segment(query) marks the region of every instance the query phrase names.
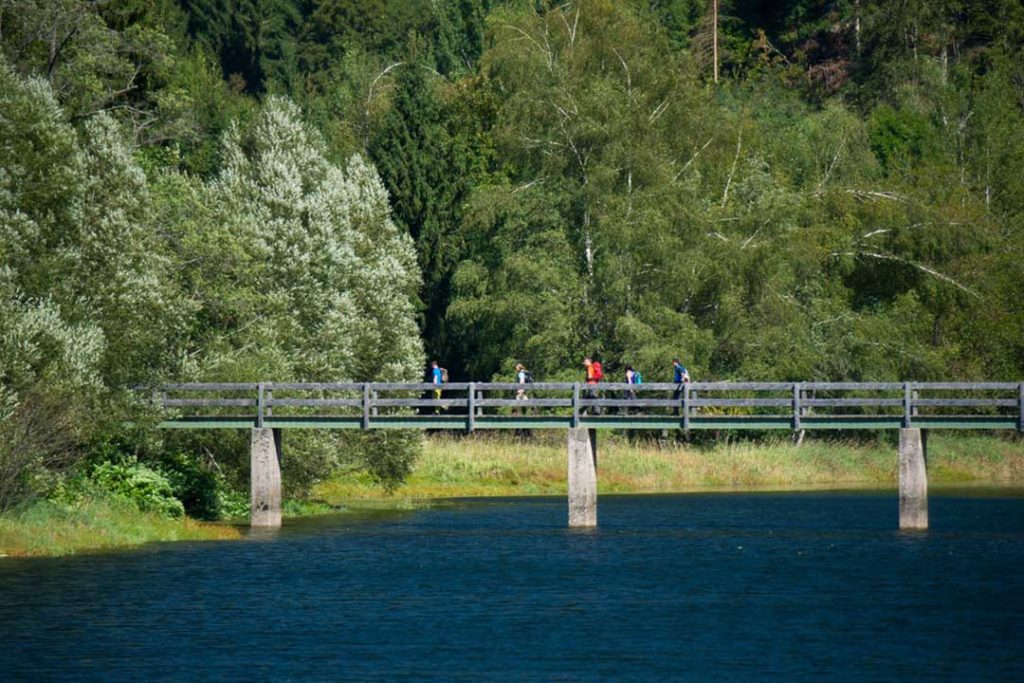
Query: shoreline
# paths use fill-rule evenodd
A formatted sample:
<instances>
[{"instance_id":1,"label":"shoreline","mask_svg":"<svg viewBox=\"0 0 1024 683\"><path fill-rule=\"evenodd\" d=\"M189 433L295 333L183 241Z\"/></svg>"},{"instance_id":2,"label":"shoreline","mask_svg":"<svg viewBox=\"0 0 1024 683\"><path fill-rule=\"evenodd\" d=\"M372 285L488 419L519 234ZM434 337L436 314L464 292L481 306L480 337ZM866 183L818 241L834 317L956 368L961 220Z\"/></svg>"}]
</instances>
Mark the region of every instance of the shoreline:
<instances>
[{"instance_id":1,"label":"shoreline","mask_svg":"<svg viewBox=\"0 0 1024 683\"><path fill-rule=\"evenodd\" d=\"M654 442L630 443L627 438L608 435L598 445L598 495L771 493L897 491L897 447L881 439L867 443L806 440L800 447L783 441L735 441L704 445ZM436 434L424 438L422 452L408 481L389 493L364 474L339 475L317 485L308 499L285 501L285 519L374 511L423 509L459 499L566 495L565 444L548 433L526 440L504 435L458 436ZM203 522L189 518L169 519L109 500L95 500L77 510L41 503L18 515L0 515L0 557L54 556L131 550L147 543L192 540L235 540L245 537L245 520ZM929 488L933 493L986 491L1024 496L1024 438L936 435L929 440Z\"/></svg>"},{"instance_id":2,"label":"shoreline","mask_svg":"<svg viewBox=\"0 0 1024 683\"><path fill-rule=\"evenodd\" d=\"M656 496L716 494L808 494L824 492L841 493L873 493L898 495L898 486L877 485L872 482L851 481L847 482L833 482L793 486L782 484L728 488L717 486L635 491L623 490L599 492L599 496ZM491 499L540 498L562 498L565 493L488 493L473 495L454 494L428 498L403 497L390 499L385 497L367 498L347 498L337 506L325 505L322 510L313 510L306 514L285 517L293 519L316 516L374 511L426 509L452 501L485 501ZM988 481L937 484L929 487L929 494L938 496L977 493L986 497L1004 495L1011 497L1024 497L1024 482Z\"/></svg>"},{"instance_id":3,"label":"shoreline","mask_svg":"<svg viewBox=\"0 0 1024 683\"><path fill-rule=\"evenodd\" d=\"M880 440L867 443L805 440L800 447L784 441L737 441L705 445L647 442L631 443L624 437L607 437L598 444L598 494L829 490L897 490L897 446ZM337 476L314 487L313 497L332 505L379 506L451 498L539 495L562 495L566 494L565 443L548 435L523 441L501 435L465 437L433 435L424 440L423 451L410 478L388 494L363 474ZM1017 438L936 435L929 442L929 487L935 490L963 487L1024 489L1024 440Z\"/></svg>"},{"instance_id":4,"label":"shoreline","mask_svg":"<svg viewBox=\"0 0 1024 683\"><path fill-rule=\"evenodd\" d=\"M90 499L74 506L61 506L41 501L17 513L0 516L0 557L60 557L72 555L117 552L134 549L150 543L185 541L239 540L244 534L237 524L225 521L207 522L188 517L172 518L141 511L132 504L113 498Z\"/></svg>"}]
</instances>

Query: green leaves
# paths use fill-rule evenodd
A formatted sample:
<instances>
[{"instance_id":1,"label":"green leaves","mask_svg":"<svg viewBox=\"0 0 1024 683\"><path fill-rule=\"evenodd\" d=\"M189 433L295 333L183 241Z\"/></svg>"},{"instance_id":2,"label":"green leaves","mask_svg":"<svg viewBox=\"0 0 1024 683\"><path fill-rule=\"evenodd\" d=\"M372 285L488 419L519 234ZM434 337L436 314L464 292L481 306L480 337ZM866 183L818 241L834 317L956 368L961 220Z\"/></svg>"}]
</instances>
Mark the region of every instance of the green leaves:
<instances>
[{"instance_id":1,"label":"green leaves","mask_svg":"<svg viewBox=\"0 0 1024 683\"><path fill-rule=\"evenodd\" d=\"M256 309L235 314L232 347L245 348L267 331L289 363L288 378L313 380L418 378L423 356L413 317L413 298L419 281L411 241L391 223L386 193L373 168L354 156L344 171L326 160L323 141L302 123L298 109L285 99L270 98L249 129L233 131L226 139L224 157L227 163L214 187L214 200L230 225L235 226L234 236L247 276L261 296Z\"/></svg>"},{"instance_id":2,"label":"green leaves","mask_svg":"<svg viewBox=\"0 0 1024 683\"><path fill-rule=\"evenodd\" d=\"M184 515L184 507L181 501L176 498L171 484L164 475L142 464L132 461L121 464L106 462L96 465L91 474L91 480L104 490L133 503L141 510L158 513L170 517L180 517Z\"/></svg>"}]
</instances>

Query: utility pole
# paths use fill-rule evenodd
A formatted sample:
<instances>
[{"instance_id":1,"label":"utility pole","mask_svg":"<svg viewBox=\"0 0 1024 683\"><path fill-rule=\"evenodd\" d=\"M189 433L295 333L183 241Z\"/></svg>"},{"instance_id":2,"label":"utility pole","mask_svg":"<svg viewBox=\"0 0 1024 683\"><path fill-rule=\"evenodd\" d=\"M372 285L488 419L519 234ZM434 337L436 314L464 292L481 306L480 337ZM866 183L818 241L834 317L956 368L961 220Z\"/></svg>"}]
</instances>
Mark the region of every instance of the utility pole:
<instances>
[{"instance_id":1,"label":"utility pole","mask_svg":"<svg viewBox=\"0 0 1024 683\"><path fill-rule=\"evenodd\" d=\"M713 80L715 84L718 84L719 78L718 55L718 39L717 35L718 23L718 0L712 0L713 12Z\"/></svg>"}]
</instances>

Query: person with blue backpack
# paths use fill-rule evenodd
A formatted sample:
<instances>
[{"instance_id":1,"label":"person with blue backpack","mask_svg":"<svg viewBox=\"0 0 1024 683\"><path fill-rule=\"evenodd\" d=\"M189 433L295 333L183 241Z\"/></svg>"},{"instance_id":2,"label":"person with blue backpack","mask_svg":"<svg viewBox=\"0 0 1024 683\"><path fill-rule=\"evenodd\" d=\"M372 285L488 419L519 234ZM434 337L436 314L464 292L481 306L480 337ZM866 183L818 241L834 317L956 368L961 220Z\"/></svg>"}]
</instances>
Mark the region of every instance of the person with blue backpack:
<instances>
[{"instance_id":1,"label":"person with blue backpack","mask_svg":"<svg viewBox=\"0 0 1024 683\"><path fill-rule=\"evenodd\" d=\"M678 385L673 395L673 399L677 404L674 413L679 416L681 408L677 405L681 400L686 383L690 383L690 377L686 368L677 357L672 360L673 374L673 383Z\"/></svg>"},{"instance_id":2,"label":"person with blue backpack","mask_svg":"<svg viewBox=\"0 0 1024 683\"><path fill-rule=\"evenodd\" d=\"M637 385L643 383L642 375L639 371L634 369L632 365L626 364L625 369L626 383L629 385ZM635 400L638 398L635 390L631 388L626 391L626 398L629 400ZM627 406L623 412L627 415L631 410Z\"/></svg>"},{"instance_id":3,"label":"person with blue backpack","mask_svg":"<svg viewBox=\"0 0 1024 683\"><path fill-rule=\"evenodd\" d=\"M631 385L642 384L642 377L641 373L630 365L627 364L625 368L626 383ZM630 400L634 400L637 398L635 390L629 389L627 392L627 396Z\"/></svg>"}]
</instances>

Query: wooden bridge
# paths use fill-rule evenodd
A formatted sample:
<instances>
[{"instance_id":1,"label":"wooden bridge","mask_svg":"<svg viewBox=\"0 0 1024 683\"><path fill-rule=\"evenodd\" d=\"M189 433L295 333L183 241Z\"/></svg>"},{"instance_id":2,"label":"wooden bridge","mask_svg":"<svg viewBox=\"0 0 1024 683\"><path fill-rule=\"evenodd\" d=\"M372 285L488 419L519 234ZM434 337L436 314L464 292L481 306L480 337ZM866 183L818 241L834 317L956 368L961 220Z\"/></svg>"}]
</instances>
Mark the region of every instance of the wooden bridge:
<instances>
[{"instance_id":1,"label":"wooden bridge","mask_svg":"<svg viewBox=\"0 0 1024 683\"><path fill-rule=\"evenodd\" d=\"M927 529L926 430L936 429L1024 431L1024 382L1000 383L838 382L698 382L681 384L479 383L450 383L440 386L424 383L261 383L166 384L154 391L153 400L163 410L162 429L251 429L251 522L253 526L280 526L280 464L283 429L440 429L473 431L481 429L568 429L569 526L595 526L597 518L596 430L601 429L665 430L832 430L899 429L900 529Z\"/></svg>"}]
</instances>

